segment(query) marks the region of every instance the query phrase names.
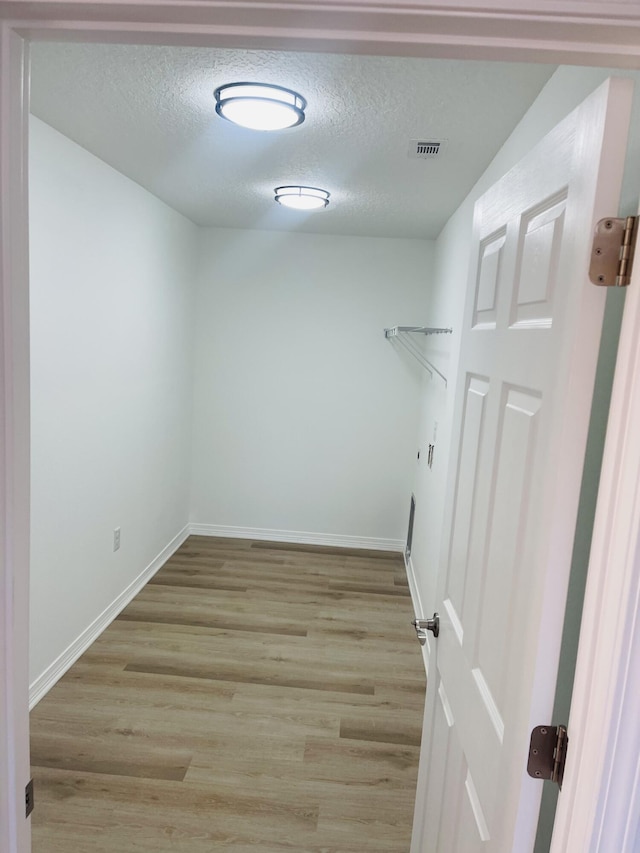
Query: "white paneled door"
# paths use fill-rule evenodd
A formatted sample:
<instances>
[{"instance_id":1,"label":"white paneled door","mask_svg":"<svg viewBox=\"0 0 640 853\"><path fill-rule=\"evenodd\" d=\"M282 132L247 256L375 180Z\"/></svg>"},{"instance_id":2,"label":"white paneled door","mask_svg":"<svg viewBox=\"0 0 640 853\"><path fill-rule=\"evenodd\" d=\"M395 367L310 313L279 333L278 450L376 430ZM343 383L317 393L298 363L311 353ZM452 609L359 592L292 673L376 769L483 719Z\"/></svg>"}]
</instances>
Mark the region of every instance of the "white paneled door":
<instances>
[{"instance_id":1,"label":"white paneled door","mask_svg":"<svg viewBox=\"0 0 640 853\"><path fill-rule=\"evenodd\" d=\"M605 293L587 280L588 261L593 224L599 218L616 214L625 153L631 98L631 82L611 79L548 135L522 161L478 200L475 210L470 269L455 400L454 431L437 602L432 602L440 617L440 636L432 643L421 770L412 853L528 853L533 849L543 783L525 774L531 728L551 721L564 611Z\"/></svg>"}]
</instances>

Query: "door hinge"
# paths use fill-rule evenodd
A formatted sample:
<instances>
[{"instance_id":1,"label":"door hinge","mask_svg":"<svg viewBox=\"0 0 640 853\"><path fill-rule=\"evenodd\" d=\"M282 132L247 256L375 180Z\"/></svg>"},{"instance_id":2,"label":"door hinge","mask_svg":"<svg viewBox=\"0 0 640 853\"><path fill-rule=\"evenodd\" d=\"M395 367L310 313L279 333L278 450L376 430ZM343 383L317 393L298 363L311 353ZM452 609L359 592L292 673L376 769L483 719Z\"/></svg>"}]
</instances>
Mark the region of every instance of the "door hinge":
<instances>
[{"instance_id":1,"label":"door hinge","mask_svg":"<svg viewBox=\"0 0 640 853\"><path fill-rule=\"evenodd\" d=\"M528 775L537 779L550 780L562 788L562 784L566 759L568 740L567 730L565 726L538 726L532 730L527 768Z\"/></svg>"},{"instance_id":2,"label":"door hinge","mask_svg":"<svg viewBox=\"0 0 640 853\"><path fill-rule=\"evenodd\" d=\"M638 216L624 218L606 218L599 221L596 225L591 253L589 276L592 283L601 286L628 286L630 282L635 246Z\"/></svg>"}]
</instances>

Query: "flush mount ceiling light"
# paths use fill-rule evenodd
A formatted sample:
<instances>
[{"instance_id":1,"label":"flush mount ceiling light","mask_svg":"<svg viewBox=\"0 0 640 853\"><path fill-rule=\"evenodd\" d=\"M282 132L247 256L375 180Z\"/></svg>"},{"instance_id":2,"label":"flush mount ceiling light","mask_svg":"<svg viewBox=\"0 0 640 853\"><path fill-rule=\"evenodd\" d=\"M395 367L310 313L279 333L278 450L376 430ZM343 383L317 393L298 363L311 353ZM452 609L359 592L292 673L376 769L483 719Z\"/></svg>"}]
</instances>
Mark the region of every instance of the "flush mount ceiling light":
<instances>
[{"instance_id":1,"label":"flush mount ceiling light","mask_svg":"<svg viewBox=\"0 0 640 853\"><path fill-rule=\"evenodd\" d=\"M240 82L221 86L213 92L216 99L216 113L225 119L244 127L256 130L280 130L301 124L305 117L304 111L307 105L306 100L296 92L279 86L257 83Z\"/></svg>"},{"instance_id":2,"label":"flush mount ceiling light","mask_svg":"<svg viewBox=\"0 0 640 853\"><path fill-rule=\"evenodd\" d=\"M283 186L275 188L275 200L282 205L290 208L309 211L327 207L330 195L328 191L319 188L302 186L294 185L296 186Z\"/></svg>"}]
</instances>

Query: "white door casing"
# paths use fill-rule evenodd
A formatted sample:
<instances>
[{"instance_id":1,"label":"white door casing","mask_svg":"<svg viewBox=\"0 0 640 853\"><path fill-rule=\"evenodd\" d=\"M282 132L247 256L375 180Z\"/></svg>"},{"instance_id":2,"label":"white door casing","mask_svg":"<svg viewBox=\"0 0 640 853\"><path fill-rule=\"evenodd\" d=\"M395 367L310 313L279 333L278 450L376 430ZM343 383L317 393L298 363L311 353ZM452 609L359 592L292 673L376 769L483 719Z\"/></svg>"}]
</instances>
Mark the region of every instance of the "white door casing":
<instances>
[{"instance_id":1,"label":"white door casing","mask_svg":"<svg viewBox=\"0 0 640 853\"><path fill-rule=\"evenodd\" d=\"M26 195L21 167L26 136L26 114L21 116L19 104L26 106L17 46L23 37L129 42L330 51L512 61L540 61L640 69L640 14L635 3L598 0L449 0L389 1L388 5L360 0L342 6L323 0L310 2L258 0L248 5L244 0L122 0L80 0L72 4L50 0L0 0L1 63L0 86L0 139L1 197L0 284L3 311L14 293L26 302ZM640 501L627 513L627 501L640 482L640 457L632 451L640 424L640 311L633 296L634 312L625 311L620 353L631 360L617 369L609 432L616 427L609 453L605 453L605 492L599 505L594 537L603 540L591 564L586 606L591 620L607 622L608 649L593 641L591 624L581 641L570 725L575 743L578 727L590 733L589 766L602 766L609 749L609 740L626 720L635 723L640 704L628 690L618 715L605 695L621 692L640 655L631 642L640 635L635 598L626 594L640 583ZM1 853L29 853L28 822L23 821L13 786L26 778L27 698L26 670L28 571L17 555L28 547L28 505L14 493L14 478L21 479L13 462L13 446L28 447L28 436L14 434L22 418L12 398L12 388L28 393L28 330L21 321L15 327L5 313L2 319L4 339L0 348L0 390L3 406L0 434L0 532L4 546L0 553L0 595L2 602L0 657L0 846ZM565 784L557 809L563 833L553 853L585 853L593 807L609 786L596 774L573 774L571 749ZM617 807L599 815L611 829L620 825L621 793L629 802L640 789L632 759L640 753L637 743L616 749L627 759L627 772L617 778L629 783L623 792L618 784ZM7 808L21 825L6 820ZM582 828L574 844L574 827ZM3 714L13 707L11 719Z\"/></svg>"},{"instance_id":2,"label":"white door casing","mask_svg":"<svg viewBox=\"0 0 640 853\"><path fill-rule=\"evenodd\" d=\"M530 730L551 721L567 588L605 294L587 281L588 259L593 223L608 210L617 210L629 122L632 84L627 80L610 80L553 130L523 160L476 202L454 413L454 426L437 601L441 627L430 669L420 790L426 790L426 807L415 824L412 853L529 853L534 847L542 783L525 775Z\"/></svg>"},{"instance_id":3,"label":"white door casing","mask_svg":"<svg viewBox=\"0 0 640 853\"><path fill-rule=\"evenodd\" d=\"M0 601L0 852L27 851L30 844L30 823L25 820L24 790L29 777L28 733L28 621L29 509L29 327L26 168L26 131L28 87L28 45L15 32L3 27L0 33L0 123L2 138L0 165L0 278L3 286L0 292Z\"/></svg>"}]
</instances>

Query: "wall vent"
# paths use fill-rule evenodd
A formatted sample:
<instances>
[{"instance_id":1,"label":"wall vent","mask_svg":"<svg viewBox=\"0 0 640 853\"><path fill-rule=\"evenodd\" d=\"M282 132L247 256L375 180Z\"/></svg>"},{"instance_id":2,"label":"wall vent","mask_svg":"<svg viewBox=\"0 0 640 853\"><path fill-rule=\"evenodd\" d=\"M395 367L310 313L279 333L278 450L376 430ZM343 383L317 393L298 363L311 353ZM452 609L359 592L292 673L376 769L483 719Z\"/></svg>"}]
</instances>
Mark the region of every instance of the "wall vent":
<instances>
[{"instance_id":1,"label":"wall vent","mask_svg":"<svg viewBox=\"0 0 640 853\"><path fill-rule=\"evenodd\" d=\"M445 140L435 140L431 138L425 138L418 140L410 140L408 156L415 159L432 159L437 157L442 154Z\"/></svg>"}]
</instances>

